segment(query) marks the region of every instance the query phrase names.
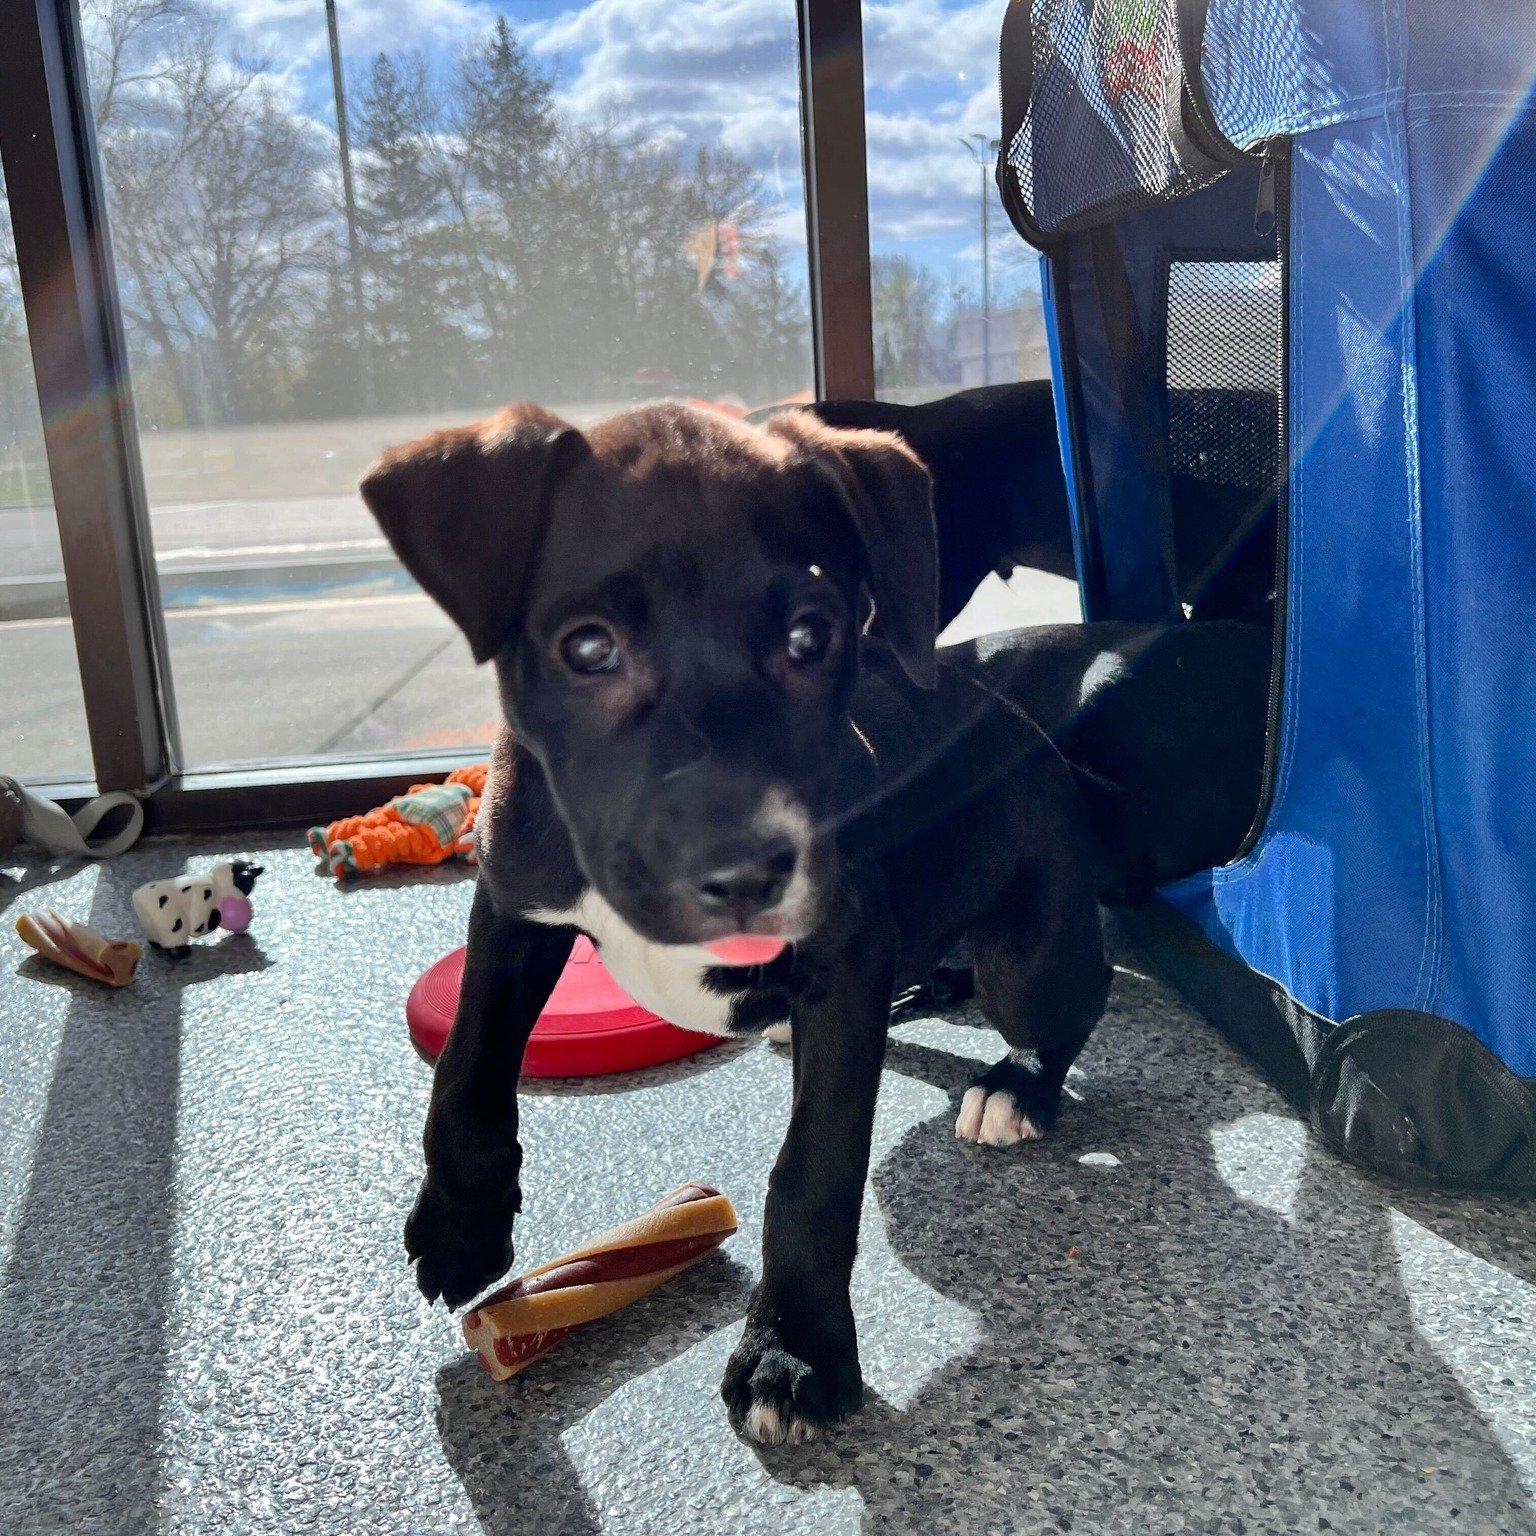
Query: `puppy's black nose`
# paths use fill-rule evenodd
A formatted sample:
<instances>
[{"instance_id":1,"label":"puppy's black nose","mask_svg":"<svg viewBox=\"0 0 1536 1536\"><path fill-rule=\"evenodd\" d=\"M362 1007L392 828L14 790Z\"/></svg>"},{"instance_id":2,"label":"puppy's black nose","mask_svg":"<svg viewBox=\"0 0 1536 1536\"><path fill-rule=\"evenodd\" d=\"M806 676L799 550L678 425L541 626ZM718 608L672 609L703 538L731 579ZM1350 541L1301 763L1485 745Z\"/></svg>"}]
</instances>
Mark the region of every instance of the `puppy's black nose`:
<instances>
[{"instance_id":1,"label":"puppy's black nose","mask_svg":"<svg viewBox=\"0 0 1536 1536\"><path fill-rule=\"evenodd\" d=\"M693 881L695 897L702 909L710 915L729 915L743 923L771 908L780 900L794 872L798 857L796 847L787 840L774 840L709 861L709 867Z\"/></svg>"}]
</instances>

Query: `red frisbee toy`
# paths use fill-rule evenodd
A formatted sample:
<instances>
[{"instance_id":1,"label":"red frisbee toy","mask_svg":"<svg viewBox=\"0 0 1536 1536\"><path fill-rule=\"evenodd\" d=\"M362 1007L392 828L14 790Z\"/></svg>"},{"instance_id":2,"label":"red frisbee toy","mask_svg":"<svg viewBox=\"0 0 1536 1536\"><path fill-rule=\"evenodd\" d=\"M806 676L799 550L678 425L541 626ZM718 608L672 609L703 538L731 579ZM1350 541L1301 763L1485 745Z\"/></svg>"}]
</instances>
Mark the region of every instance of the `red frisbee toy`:
<instances>
[{"instance_id":1,"label":"red frisbee toy","mask_svg":"<svg viewBox=\"0 0 1536 1536\"><path fill-rule=\"evenodd\" d=\"M525 1051L522 1076L545 1077L600 1075L638 1069L686 1057L721 1043L722 1037L676 1028L634 1002L613 980L588 937L579 936L561 977L534 1028ZM459 948L435 963L416 981L405 1007L411 1040L424 1055L435 1060L445 1045L456 1011L467 950Z\"/></svg>"}]
</instances>

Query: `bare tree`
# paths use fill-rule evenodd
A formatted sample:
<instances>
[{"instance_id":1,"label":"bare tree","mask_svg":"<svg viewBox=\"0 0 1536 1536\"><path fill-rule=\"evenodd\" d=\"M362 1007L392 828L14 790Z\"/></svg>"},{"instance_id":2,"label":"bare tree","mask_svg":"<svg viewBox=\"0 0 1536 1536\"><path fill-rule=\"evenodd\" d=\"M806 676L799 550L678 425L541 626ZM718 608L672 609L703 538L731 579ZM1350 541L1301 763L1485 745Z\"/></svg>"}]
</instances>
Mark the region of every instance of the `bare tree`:
<instances>
[{"instance_id":1,"label":"bare tree","mask_svg":"<svg viewBox=\"0 0 1536 1536\"><path fill-rule=\"evenodd\" d=\"M264 412L283 361L278 355L309 310L324 247L333 237L331 199L322 174L322 147L312 126L293 111L260 61L242 60L223 48L217 21L193 0L88 0L85 11L93 105L109 195L114 248L124 280L121 295L130 341L141 365L159 360L187 422L241 419Z\"/></svg>"},{"instance_id":2,"label":"bare tree","mask_svg":"<svg viewBox=\"0 0 1536 1536\"><path fill-rule=\"evenodd\" d=\"M188 77L205 77L216 53L215 24L195 0L82 0L81 15L94 118L99 132L109 132L125 119L136 120L151 109L157 91L170 81L179 81L181 94L186 94Z\"/></svg>"}]
</instances>

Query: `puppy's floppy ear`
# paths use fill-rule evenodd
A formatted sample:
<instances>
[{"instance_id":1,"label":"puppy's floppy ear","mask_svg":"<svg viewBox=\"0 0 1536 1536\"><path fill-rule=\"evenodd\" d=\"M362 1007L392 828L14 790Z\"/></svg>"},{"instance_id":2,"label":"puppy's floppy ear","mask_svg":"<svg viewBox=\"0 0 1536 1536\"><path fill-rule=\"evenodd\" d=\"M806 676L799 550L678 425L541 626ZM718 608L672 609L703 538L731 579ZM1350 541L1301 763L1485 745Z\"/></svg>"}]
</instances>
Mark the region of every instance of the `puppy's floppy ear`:
<instances>
[{"instance_id":1,"label":"puppy's floppy ear","mask_svg":"<svg viewBox=\"0 0 1536 1536\"><path fill-rule=\"evenodd\" d=\"M765 430L797 443L835 483L861 540L879 628L906 674L921 687L932 688L937 682L935 649L938 626L938 559L931 476L922 462L897 434L885 431L840 429L828 426L808 412L790 412L769 422Z\"/></svg>"},{"instance_id":2,"label":"puppy's floppy ear","mask_svg":"<svg viewBox=\"0 0 1536 1536\"><path fill-rule=\"evenodd\" d=\"M404 566L465 634L477 663L493 657L514 626L524 589L546 531L551 498L561 476L590 450L575 427L539 407L512 405L477 423L440 431L384 451L361 481L361 494Z\"/></svg>"}]
</instances>

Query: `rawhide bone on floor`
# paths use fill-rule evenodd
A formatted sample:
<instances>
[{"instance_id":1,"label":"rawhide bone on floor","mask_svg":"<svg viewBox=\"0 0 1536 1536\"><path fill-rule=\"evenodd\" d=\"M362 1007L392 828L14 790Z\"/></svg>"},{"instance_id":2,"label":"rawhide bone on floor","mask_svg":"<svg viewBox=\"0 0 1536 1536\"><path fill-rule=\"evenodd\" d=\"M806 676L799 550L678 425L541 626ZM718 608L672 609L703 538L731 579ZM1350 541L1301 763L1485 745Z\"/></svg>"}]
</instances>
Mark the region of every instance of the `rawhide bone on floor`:
<instances>
[{"instance_id":1,"label":"rawhide bone on floor","mask_svg":"<svg viewBox=\"0 0 1536 1536\"><path fill-rule=\"evenodd\" d=\"M581 1325L609 1314L642 1297L714 1249L738 1229L736 1213L728 1198L700 1183L691 1182L670 1193L639 1216L601 1234L578 1249L532 1271L482 1300L462 1319L463 1336L495 1380L504 1380L518 1373Z\"/></svg>"},{"instance_id":2,"label":"rawhide bone on floor","mask_svg":"<svg viewBox=\"0 0 1536 1536\"><path fill-rule=\"evenodd\" d=\"M112 987L125 987L133 980L142 952L139 944L129 941L111 941L49 908L36 912L23 914L15 921L15 930L27 945L55 964Z\"/></svg>"}]
</instances>

